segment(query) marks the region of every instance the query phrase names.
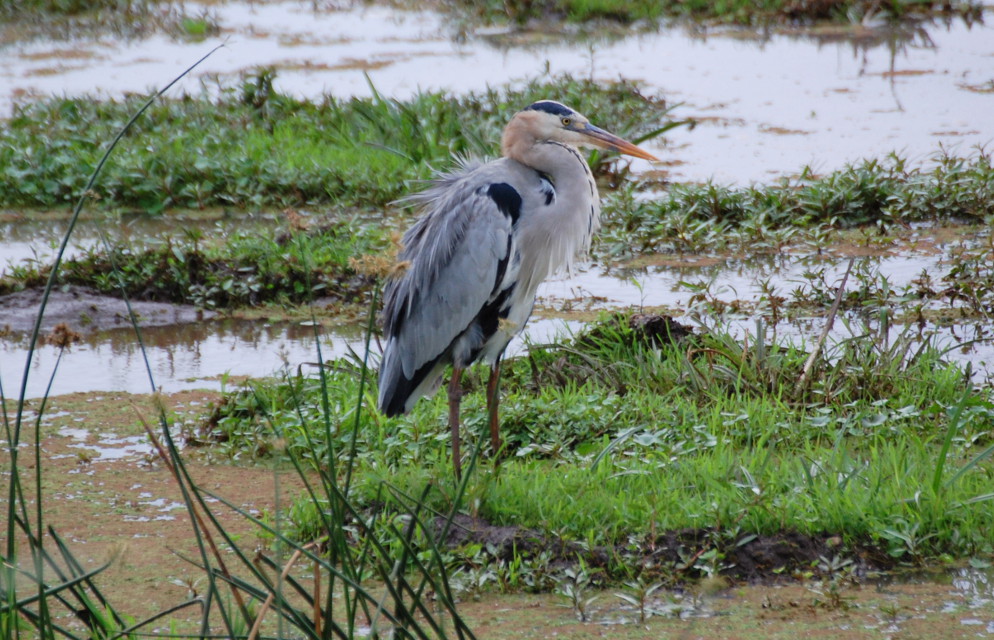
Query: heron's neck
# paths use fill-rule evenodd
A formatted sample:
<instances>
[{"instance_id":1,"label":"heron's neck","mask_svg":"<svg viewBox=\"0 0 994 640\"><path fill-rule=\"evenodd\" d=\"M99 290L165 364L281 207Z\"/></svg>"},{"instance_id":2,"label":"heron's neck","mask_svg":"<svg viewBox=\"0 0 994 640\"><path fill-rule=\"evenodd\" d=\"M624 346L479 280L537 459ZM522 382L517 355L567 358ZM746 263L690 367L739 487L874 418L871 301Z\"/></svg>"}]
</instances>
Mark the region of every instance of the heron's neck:
<instances>
[{"instance_id":1,"label":"heron's neck","mask_svg":"<svg viewBox=\"0 0 994 640\"><path fill-rule=\"evenodd\" d=\"M573 147L558 142L540 141L534 137L520 134L515 136L505 136L502 146L503 155L549 176L557 188L575 189L581 186L589 188L589 184L593 184L593 179L588 164L578 150ZM596 191L591 195L596 198Z\"/></svg>"},{"instance_id":2,"label":"heron's neck","mask_svg":"<svg viewBox=\"0 0 994 640\"><path fill-rule=\"evenodd\" d=\"M543 247L543 251L534 251L522 256L522 290L533 295L539 284L547 276L563 268L572 273L574 262L579 254L585 254L589 248L591 237L599 226L600 204L596 184L588 165L577 149L557 142L533 142L529 145L504 145L503 151L505 156L545 175L551 180L557 197L554 201L532 212L539 215L522 215L518 223L519 238L523 243Z\"/></svg>"}]
</instances>

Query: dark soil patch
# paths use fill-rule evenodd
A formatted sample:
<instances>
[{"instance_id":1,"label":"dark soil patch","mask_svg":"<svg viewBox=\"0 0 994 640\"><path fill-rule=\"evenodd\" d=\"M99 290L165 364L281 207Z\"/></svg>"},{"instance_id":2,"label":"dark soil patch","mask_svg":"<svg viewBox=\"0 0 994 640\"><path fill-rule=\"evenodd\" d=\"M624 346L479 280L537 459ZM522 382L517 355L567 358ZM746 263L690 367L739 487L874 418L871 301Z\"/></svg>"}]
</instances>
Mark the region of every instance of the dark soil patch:
<instances>
[{"instance_id":1,"label":"dark soil patch","mask_svg":"<svg viewBox=\"0 0 994 640\"><path fill-rule=\"evenodd\" d=\"M618 313L605 322L596 326L578 337L575 345L580 348L592 346L606 340L615 340L617 333L623 335L633 344L640 344L654 348L667 344L681 343L695 336L693 328L676 321L668 315L639 313L633 314Z\"/></svg>"},{"instance_id":2,"label":"dark soil patch","mask_svg":"<svg viewBox=\"0 0 994 640\"><path fill-rule=\"evenodd\" d=\"M574 566L582 559L587 567L605 569L618 565L618 558L628 567L656 567L679 578L698 578L704 576L695 566L697 559L714 548L723 555L721 574L735 580L756 583L774 582L805 572L814 570L820 558L829 558L838 554L840 541L837 536L826 535L812 536L789 531L768 535L758 535L745 542L746 534L731 539L712 529L687 529L665 532L652 539L642 540L636 547L631 544L593 548L523 527L493 525L479 518L460 514L455 519L444 542L446 546L457 547L472 544L480 544L498 559L510 562L514 556L534 557L543 552L551 553L552 567ZM860 571L887 569L893 565L885 555L869 548L848 549L857 559ZM445 524L442 518L434 522L439 529Z\"/></svg>"},{"instance_id":3,"label":"dark soil patch","mask_svg":"<svg viewBox=\"0 0 994 640\"><path fill-rule=\"evenodd\" d=\"M564 349L555 345L548 347L532 347L529 353L529 362L531 366L531 383L536 390L546 384L558 387L566 387L572 384L581 384L595 378L604 384L614 386L617 394L623 396L628 393L627 387L610 374L610 366L604 366L604 348L614 349L620 346L637 349L657 349L666 345L691 346L699 342L700 338L691 327L678 322L668 315L649 313L632 313L618 312L579 335ZM536 361L544 350L546 356L540 366Z\"/></svg>"},{"instance_id":4,"label":"dark soil patch","mask_svg":"<svg viewBox=\"0 0 994 640\"><path fill-rule=\"evenodd\" d=\"M49 332L58 324L65 324L77 331L88 332L131 326L128 309L123 299L104 295L92 289L76 286L66 286L52 291L47 304L42 324L42 332ZM32 288L0 297L0 329L15 332L28 332L33 329L43 295L43 289ZM160 302L132 301L131 305L142 326L160 326L195 322L211 318L215 314L191 306Z\"/></svg>"}]
</instances>

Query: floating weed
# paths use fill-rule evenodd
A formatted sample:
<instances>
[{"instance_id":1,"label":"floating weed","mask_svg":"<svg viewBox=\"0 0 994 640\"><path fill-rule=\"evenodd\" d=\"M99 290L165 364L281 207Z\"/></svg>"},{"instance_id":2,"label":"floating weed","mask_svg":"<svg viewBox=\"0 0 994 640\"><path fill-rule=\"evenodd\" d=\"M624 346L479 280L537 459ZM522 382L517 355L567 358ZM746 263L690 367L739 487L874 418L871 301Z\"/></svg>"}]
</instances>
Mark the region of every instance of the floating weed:
<instances>
[{"instance_id":1,"label":"floating weed","mask_svg":"<svg viewBox=\"0 0 994 640\"><path fill-rule=\"evenodd\" d=\"M951 257L952 267L942 279L948 286L939 292L932 290L925 278L919 285L919 291L923 298L930 293L936 297L947 297L952 304L961 304L978 316L990 319L994 314L994 238L988 235L985 243L974 247L959 247Z\"/></svg>"}]
</instances>

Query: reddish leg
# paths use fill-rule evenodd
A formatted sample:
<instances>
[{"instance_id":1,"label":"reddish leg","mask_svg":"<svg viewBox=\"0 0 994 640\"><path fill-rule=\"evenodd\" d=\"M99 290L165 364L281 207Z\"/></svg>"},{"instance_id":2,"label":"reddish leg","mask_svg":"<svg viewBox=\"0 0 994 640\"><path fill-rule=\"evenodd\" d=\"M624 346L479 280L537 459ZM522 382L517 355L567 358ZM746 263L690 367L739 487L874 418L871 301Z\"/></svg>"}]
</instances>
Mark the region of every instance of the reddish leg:
<instances>
[{"instance_id":1,"label":"reddish leg","mask_svg":"<svg viewBox=\"0 0 994 640\"><path fill-rule=\"evenodd\" d=\"M492 455L496 458L501 445L499 433L499 421L498 417L499 397L499 392L500 358L498 358L491 369L491 373L488 381L487 390L487 402L491 439Z\"/></svg>"},{"instance_id":2,"label":"reddish leg","mask_svg":"<svg viewBox=\"0 0 994 640\"><path fill-rule=\"evenodd\" d=\"M449 416L449 424L451 432L451 438L452 456L455 473L457 481L461 479L461 468L460 445L459 427L460 419L460 404L462 393L460 382L462 370L454 367L448 390Z\"/></svg>"}]
</instances>

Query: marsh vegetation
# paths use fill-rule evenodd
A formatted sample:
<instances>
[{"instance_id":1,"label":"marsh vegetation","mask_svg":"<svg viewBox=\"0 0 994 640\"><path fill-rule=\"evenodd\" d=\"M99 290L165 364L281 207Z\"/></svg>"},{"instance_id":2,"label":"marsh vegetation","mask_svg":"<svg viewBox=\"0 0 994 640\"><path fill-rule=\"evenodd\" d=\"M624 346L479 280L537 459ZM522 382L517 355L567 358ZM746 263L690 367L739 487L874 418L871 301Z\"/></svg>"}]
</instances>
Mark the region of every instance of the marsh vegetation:
<instances>
[{"instance_id":1,"label":"marsh vegetation","mask_svg":"<svg viewBox=\"0 0 994 640\"><path fill-rule=\"evenodd\" d=\"M293 637L475 637L460 604L501 594L554 594L581 623L610 617L595 603L605 587L617 592L627 632L654 617L677 621L709 611L708 595L751 582L802 584L810 611L841 613L859 600L883 617L902 617L856 592L867 577L881 571L951 565L983 572L994 555L991 479L994 474L994 404L990 375L950 353L971 345L937 338L938 325L972 326L980 343L994 311L994 171L988 154L940 154L926 167L895 156L865 160L821 174L800 166L795 177L765 185L669 184L663 174L632 175L615 157L589 156L606 196L595 260L617 271L666 262L770 257L781 263L806 260L804 275L791 291L769 285L749 303L707 281L682 281L691 295L684 309L641 308L585 314L583 328L528 348L505 364L501 450L488 451L482 371L469 372L463 406L470 457L463 483L453 479L443 396L420 402L409 416L387 419L375 412L376 300L411 212L390 203L458 154L487 154L507 116L522 104L553 94L638 142L695 124L674 116L670 103L627 82L601 83L565 76L460 96L427 91L410 98L299 99L275 90L273 70L263 69L208 95L156 101L126 136L90 191L85 189L109 141L141 105L138 99L51 98L20 106L0 127L0 205L16 217L85 203L107 225L127 215L165 216L188 209L221 211L226 220L266 211L271 222L260 229L184 229L165 237L105 241L55 266L34 260L4 269L0 292L76 285L134 299L186 302L225 313L261 307L319 324L325 306L364 320L365 346L340 359L313 358L267 378L222 382L222 389L177 412L161 394L143 400L136 419L124 420L116 398L83 419L93 431L105 423L152 441L140 463L170 479L193 525L192 546L183 552L197 577L185 583L186 598L129 619L121 588L108 597L101 582L108 565L82 563L72 541L49 523L73 527L53 506L53 489L45 460L52 398L29 400L2 386L5 527L0 592L0 634L132 638L153 628L168 634ZM941 252L948 268L896 284L874 268L874 256L919 250ZM263 509L209 480L213 468L239 488L238 468L253 478L270 469L275 486ZM579 20L620 10L588 3L553 8ZM44 339L63 356L77 344L72 326ZM797 606L772 599L760 607L778 612ZM818 3L833 18L853 6ZM79 468L94 468L94 454L76 453ZM799 319L810 323L789 334L784 327ZM920 231L948 240L925 242Z\"/></svg>"},{"instance_id":2,"label":"marsh vegetation","mask_svg":"<svg viewBox=\"0 0 994 640\"><path fill-rule=\"evenodd\" d=\"M937 14L978 16L982 11L982 5L972 0L951 3L923 2L874 2L863 0L763 0L759 2L740 0L723 0L717 3L698 0L676 2L670 1L649 3L630 0L513 0L502 2L465 3L478 15L488 19L503 18L522 23L532 20L547 20L551 17L577 22L596 20L608 20L629 23L640 21L657 22L664 19L689 18L696 20L749 25L776 23L813 23L819 21L854 23L880 16L893 20Z\"/></svg>"}]
</instances>

